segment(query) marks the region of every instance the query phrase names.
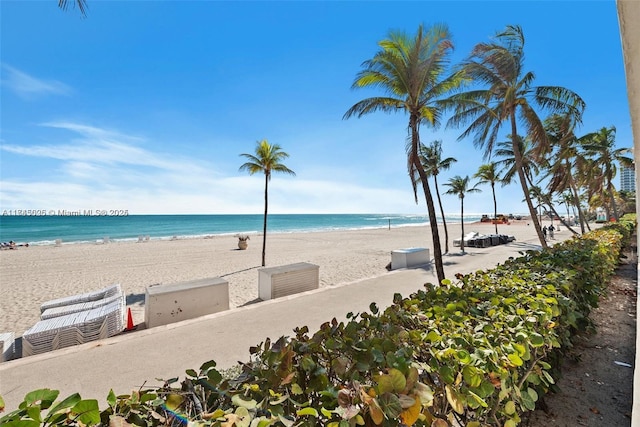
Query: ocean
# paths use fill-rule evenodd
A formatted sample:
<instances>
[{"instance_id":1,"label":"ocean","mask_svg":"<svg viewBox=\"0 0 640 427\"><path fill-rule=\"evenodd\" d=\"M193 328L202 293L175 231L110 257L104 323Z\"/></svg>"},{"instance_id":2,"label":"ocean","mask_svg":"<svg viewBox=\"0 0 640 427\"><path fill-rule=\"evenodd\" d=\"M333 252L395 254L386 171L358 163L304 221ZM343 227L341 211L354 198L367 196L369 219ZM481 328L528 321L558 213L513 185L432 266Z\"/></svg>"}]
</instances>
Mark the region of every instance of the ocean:
<instances>
[{"instance_id":1,"label":"ocean","mask_svg":"<svg viewBox=\"0 0 640 427\"><path fill-rule=\"evenodd\" d=\"M12 215L4 211L0 217L0 241L4 242L13 241L19 244L28 243L32 245L52 245L58 239L65 243L86 243L100 241L106 237L111 241L137 241L142 235L151 239L194 238L218 235L257 234L262 232L263 222L263 215L129 215L117 212L121 216L110 216L106 213L86 212L64 212L52 214L36 211L34 215ZM427 215L377 214L268 214L268 233L282 233L364 229L428 225ZM465 222L480 221L480 215L465 215ZM460 222L460 216L446 214L447 222Z\"/></svg>"}]
</instances>

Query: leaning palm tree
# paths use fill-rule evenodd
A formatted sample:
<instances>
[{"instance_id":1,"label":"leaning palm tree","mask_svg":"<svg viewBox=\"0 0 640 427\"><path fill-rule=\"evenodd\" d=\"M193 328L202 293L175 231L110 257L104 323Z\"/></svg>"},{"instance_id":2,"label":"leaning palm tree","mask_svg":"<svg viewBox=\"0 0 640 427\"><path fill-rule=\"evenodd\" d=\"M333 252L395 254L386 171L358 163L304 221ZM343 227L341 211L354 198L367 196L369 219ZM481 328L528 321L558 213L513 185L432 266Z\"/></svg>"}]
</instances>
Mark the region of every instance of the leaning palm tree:
<instances>
[{"instance_id":1,"label":"leaning palm tree","mask_svg":"<svg viewBox=\"0 0 640 427\"><path fill-rule=\"evenodd\" d=\"M580 221L581 231L584 235L586 219L580 207L579 202L578 187L575 179L585 161L581 151L579 142L574 132L576 124L574 118L570 115L560 115L556 114L551 116L544 121L544 125L549 139L553 147L548 156L549 160L549 191L561 193L569 191L573 197L570 198L563 196L564 202L574 201L578 210L578 217Z\"/></svg>"},{"instance_id":2,"label":"leaning palm tree","mask_svg":"<svg viewBox=\"0 0 640 427\"><path fill-rule=\"evenodd\" d=\"M540 165L534 158L533 149L533 145L530 139L519 136L514 139L511 135L507 135L508 140L496 143L493 156L500 159L495 162L497 167L500 167L500 172L502 175L502 179L505 185L510 184L518 175L518 171L513 147L516 143L523 162L522 167L528 187L533 185L534 179L540 172Z\"/></svg>"},{"instance_id":3,"label":"leaning palm tree","mask_svg":"<svg viewBox=\"0 0 640 427\"><path fill-rule=\"evenodd\" d=\"M249 161L240 166L239 171L246 171L251 175L258 173L263 172L265 176L264 205L263 237L262 256L262 266L265 266L266 243L267 227L268 199L268 184L271 178L272 172L284 173L294 175L296 173L280 162L284 159L290 157L287 153L282 151L280 146L276 144L271 145L267 140L263 140L256 143L255 154L240 154Z\"/></svg>"},{"instance_id":4,"label":"leaning palm tree","mask_svg":"<svg viewBox=\"0 0 640 427\"><path fill-rule=\"evenodd\" d=\"M445 183L445 185L451 188L444 194L450 194L458 196L461 202L461 228L462 232L461 237L461 252L465 253L464 252L464 198L467 193L480 192L481 190L476 188L477 184L472 187L469 187L469 175L463 178L457 175L456 177L450 178L448 183Z\"/></svg>"},{"instance_id":5,"label":"leaning palm tree","mask_svg":"<svg viewBox=\"0 0 640 427\"><path fill-rule=\"evenodd\" d=\"M548 149L548 141L542 122L533 107L536 105L553 113L570 111L579 121L585 105L582 99L575 93L565 88L553 86L531 86L535 77L533 73L524 71L524 36L520 26L507 26L505 30L497 34L494 42L476 44L469 58L461 63L465 76L475 83L487 87L467 91L450 97L447 102L454 110L454 114L449 121L450 126L462 126L471 121L470 125L464 130L459 139L472 135L474 144L485 149L485 157L489 159L503 123L510 123L510 135L518 135L518 123L524 125L528 137L533 141L535 157L541 157ZM516 170L533 223L543 248L547 247L529 192L523 165L523 159L515 138L513 144Z\"/></svg>"},{"instance_id":6,"label":"leaning palm tree","mask_svg":"<svg viewBox=\"0 0 640 427\"><path fill-rule=\"evenodd\" d=\"M608 128L604 127L598 131L588 134L581 138L586 154L592 157L595 165L601 169L602 173L602 187L605 192L603 199L608 200L613 211L615 220L618 220L618 214L613 183L612 183L617 173L616 163L620 163L623 166L630 166L634 161L625 155L630 152L630 148L623 148L615 149L615 136L616 128L612 126ZM609 210L607 205L607 214L609 218Z\"/></svg>"},{"instance_id":7,"label":"leaning palm tree","mask_svg":"<svg viewBox=\"0 0 640 427\"><path fill-rule=\"evenodd\" d=\"M492 190L494 209L494 218L498 219L497 218L497 202L495 190L495 184L502 182L502 178L498 170L495 162L491 162L493 163L484 164L480 166L474 177L479 179L478 184L490 184ZM494 221L495 229L495 233L498 234L498 221Z\"/></svg>"},{"instance_id":8,"label":"leaning palm tree","mask_svg":"<svg viewBox=\"0 0 640 427\"><path fill-rule=\"evenodd\" d=\"M434 179L435 189L441 214L445 236L445 254L449 253L448 240L448 229L446 223L445 215L438 185L437 177L440 171L449 169L453 163L458 162L454 157L442 158L442 140L434 140L428 147L423 144L420 144L420 160L423 167L428 176L433 176Z\"/></svg>"},{"instance_id":9,"label":"leaning palm tree","mask_svg":"<svg viewBox=\"0 0 640 427\"><path fill-rule=\"evenodd\" d=\"M380 49L372 59L365 61L352 86L354 88L379 88L386 92L386 96L380 96L367 98L353 105L344 115L344 120L354 116L361 117L366 114L380 111L388 113L403 112L409 114L408 135L406 147L408 162L408 170L417 203L417 181L421 182L426 200L430 222L433 245L436 274L439 283L445 278L435 208L426 173L420 163L419 152L420 139L419 134L420 125L424 124L434 127L438 125L442 111L437 100L461 84L458 75L443 78L453 46L447 26L437 25L425 30L421 24L413 37L401 32L391 32L388 38L379 43Z\"/></svg>"}]
</instances>

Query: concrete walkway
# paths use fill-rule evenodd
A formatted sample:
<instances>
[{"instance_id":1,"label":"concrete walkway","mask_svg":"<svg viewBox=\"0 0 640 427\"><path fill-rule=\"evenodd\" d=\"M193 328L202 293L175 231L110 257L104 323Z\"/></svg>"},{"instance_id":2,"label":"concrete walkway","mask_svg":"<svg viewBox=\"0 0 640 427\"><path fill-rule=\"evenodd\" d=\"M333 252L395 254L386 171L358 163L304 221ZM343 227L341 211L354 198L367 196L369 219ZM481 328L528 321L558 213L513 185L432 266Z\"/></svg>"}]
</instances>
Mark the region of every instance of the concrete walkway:
<instances>
[{"instance_id":1,"label":"concrete walkway","mask_svg":"<svg viewBox=\"0 0 640 427\"><path fill-rule=\"evenodd\" d=\"M346 314L368 311L371 301L383 309L391 304L395 293L405 296L422 288L425 283L436 281L432 270L424 268L391 271L383 276L339 286L325 288L275 300L258 303L203 317L169 325L127 333L108 339L6 362L0 364L0 393L5 401L7 411L14 410L28 392L41 388L60 389L60 399L78 391L82 397L97 399L101 409L105 407L107 394L112 387L116 394L128 393L143 386L161 385L156 379L183 378L186 369L198 369L204 362L215 360L220 368L228 368L240 361L249 361L249 348L262 342L268 337L274 340L284 335L292 336L294 328L307 325L312 333L323 323L335 317L340 321L346 319ZM456 273L466 273L490 268L510 257L518 257L520 251L540 248L533 240L486 248L468 248L466 254L459 254L455 247L453 254L444 256L446 277L453 278ZM558 240L570 237L566 231Z\"/></svg>"}]
</instances>

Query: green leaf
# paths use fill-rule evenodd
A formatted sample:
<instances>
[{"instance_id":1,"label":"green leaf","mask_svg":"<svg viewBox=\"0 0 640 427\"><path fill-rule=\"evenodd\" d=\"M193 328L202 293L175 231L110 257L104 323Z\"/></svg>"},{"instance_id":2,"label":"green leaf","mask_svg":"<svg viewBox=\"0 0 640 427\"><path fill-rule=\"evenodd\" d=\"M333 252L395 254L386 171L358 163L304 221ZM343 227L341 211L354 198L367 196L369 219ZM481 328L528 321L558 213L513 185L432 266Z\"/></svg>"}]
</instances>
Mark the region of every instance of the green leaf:
<instances>
[{"instance_id":1,"label":"green leaf","mask_svg":"<svg viewBox=\"0 0 640 427\"><path fill-rule=\"evenodd\" d=\"M460 363L465 364L469 364L471 361L471 357L468 351L461 349L456 352L456 356Z\"/></svg>"},{"instance_id":2,"label":"green leaf","mask_svg":"<svg viewBox=\"0 0 640 427\"><path fill-rule=\"evenodd\" d=\"M399 417L402 411L402 407L399 398L395 395L390 393L386 393L380 396L379 396L377 400L382 410L388 419L394 420Z\"/></svg>"},{"instance_id":3,"label":"green leaf","mask_svg":"<svg viewBox=\"0 0 640 427\"><path fill-rule=\"evenodd\" d=\"M467 390L467 402L470 407L474 409L475 409L481 406L485 408L489 406L488 405L485 400L481 398L481 397L469 390L468 392Z\"/></svg>"},{"instance_id":4,"label":"green leaf","mask_svg":"<svg viewBox=\"0 0 640 427\"><path fill-rule=\"evenodd\" d=\"M117 398L112 388L110 391L107 397L107 402L111 408L115 406L117 402Z\"/></svg>"},{"instance_id":5,"label":"green leaf","mask_svg":"<svg viewBox=\"0 0 640 427\"><path fill-rule=\"evenodd\" d=\"M331 418L333 413L333 411L331 411L323 407L321 407L320 410L324 417L325 416L327 418Z\"/></svg>"},{"instance_id":6,"label":"green leaf","mask_svg":"<svg viewBox=\"0 0 640 427\"><path fill-rule=\"evenodd\" d=\"M319 415L317 410L313 408L309 407L298 410L297 413L296 411L297 416L312 416L317 418Z\"/></svg>"},{"instance_id":7,"label":"green leaf","mask_svg":"<svg viewBox=\"0 0 640 427\"><path fill-rule=\"evenodd\" d=\"M505 414L510 415L511 415L515 414L516 410L516 407L514 402L510 400L511 401L506 402L504 409Z\"/></svg>"},{"instance_id":8,"label":"green leaf","mask_svg":"<svg viewBox=\"0 0 640 427\"><path fill-rule=\"evenodd\" d=\"M508 359L510 360L513 365L518 367L523 365L523 360L517 354L513 353L512 353L508 355Z\"/></svg>"},{"instance_id":9,"label":"green leaf","mask_svg":"<svg viewBox=\"0 0 640 427\"><path fill-rule=\"evenodd\" d=\"M437 332L439 331L431 330L427 335L426 339L432 343L436 343L441 341L441 335Z\"/></svg>"},{"instance_id":10,"label":"green leaf","mask_svg":"<svg viewBox=\"0 0 640 427\"><path fill-rule=\"evenodd\" d=\"M529 336L530 341L532 346L535 347L540 347L544 345L544 340L543 336L537 333L531 333Z\"/></svg>"},{"instance_id":11,"label":"green leaf","mask_svg":"<svg viewBox=\"0 0 640 427\"><path fill-rule=\"evenodd\" d=\"M397 393L401 392L405 389L406 385L406 379L403 373L397 369L393 368L389 370L389 374L391 377L393 386L393 390Z\"/></svg>"},{"instance_id":12,"label":"green leaf","mask_svg":"<svg viewBox=\"0 0 640 427\"><path fill-rule=\"evenodd\" d=\"M42 422L41 415L41 411L39 407L33 406L26 409L26 412L30 419L34 420L35 421ZM54 412L51 416L55 415L55 413Z\"/></svg>"},{"instance_id":13,"label":"green leaf","mask_svg":"<svg viewBox=\"0 0 640 427\"><path fill-rule=\"evenodd\" d=\"M256 400L250 399L252 400L244 400L241 395L235 394L232 398L232 402L235 406L239 407L243 407L247 409L252 409L256 408L257 404Z\"/></svg>"},{"instance_id":14,"label":"green leaf","mask_svg":"<svg viewBox=\"0 0 640 427\"><path fill-rule=\"evenodd\" d=\"M198 375L196 371L192 369L187 369L185 374L191 377L198 377Z\"/></svg>"},{"instance_id":15,"label":"green leaf","mask_svg":"<svg viewBox=\"0 0 640 427\"><path fill-rule=\"evenodd\" d=\"M464 381L471 387L477 387L481 384L483 377L481 373L477 368L470 365L468 365L463 368L462 372Z\"/></svg>"},{"instance_id":16,"label":"green leaf","mask_svg":"<svg viewBox=\"0 0 640 427\"><path fill-rule=\"evenodd\" d=\"M521 392L521 405L522 405L524 409L531 411L535 410L535 402L527 392L523 392L522 394Z\"/></svg>"},{"instance_id":17,"label":"green leaf","mask_svg":"<svg viewBox=\"0 0 640 427\"><path fill-rule=\"evenodd\" d=\"M437 370L440 375L443 381L447 384L453 384L455 379L454 374L451 368L450 367L445 365L446 366L442 366Z\"/></svg>"},{"instance_id":18,"label":"green leaf","mask_svg":"<svg viewBox=\"0 0 640 427\"><path fill-rule=\"evenodd\" d=\"M72 413L76 415L78 420L83 424L87 425L91 425L100 423L100 412L98 402L96 399L80 400L71 410Z\"/></svg>"},{"instance_id":19,"label":"green leaf","mask_svg":"<svg viewBox=\"0 0 640 427\"><path fill-rule=\"evenodd\" d=\"M72 407L82 400L78 393L74 393L66 398L62 401L58 403L49 410L49 414L52 415L60 411L68 409Z\"/></svg>"},{"instance_id":20,"label":"green leaf","mask_svg":"<svg viewBox=\"0 0 640 427\"><path fill-rule=\"evenodd\" d=\"M553 378L547 371L543 370L542 373L543 377L544 376L548 383L553 384L555 384L555 382Z\"/></svg>"},{"instance_id":21,"label":"green leaf","mask_svg":"<svg viewBox=\"0 0 640 427\"><path fill-rule=\"evenodd\" d=\"M291 393L295 395L298 395L303 394L303 391L300 385L296 383L293 383L291 386Z\"/></svg>"},{"instance_id":22,"label":"green leaf","mask_svg":"<svg viewBox=\"0 0 640 427\"><path fill-rule=\"evenodd\" d=\"M24 401L30 406L39 402L42 409L48 409L54 401L55 401L59 394L59 390L43 389L39 389L31 392L26 395Z\"/></svg>"}]
</instances>

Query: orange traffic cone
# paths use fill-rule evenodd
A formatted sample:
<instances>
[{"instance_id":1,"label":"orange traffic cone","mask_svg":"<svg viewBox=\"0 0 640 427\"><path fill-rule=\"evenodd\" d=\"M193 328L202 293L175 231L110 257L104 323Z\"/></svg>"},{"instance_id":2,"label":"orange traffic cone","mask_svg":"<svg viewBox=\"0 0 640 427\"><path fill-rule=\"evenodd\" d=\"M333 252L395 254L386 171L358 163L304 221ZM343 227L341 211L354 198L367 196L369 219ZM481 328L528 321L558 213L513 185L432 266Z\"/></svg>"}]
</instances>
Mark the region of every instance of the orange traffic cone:
<instances>
[{"instance_id":1,"label":"orange traffic cone","mask_svg":"<svg viewBox=\"0 0 640 427\"><path fill-rule=\"evenodd\" d=\"M127 319L127 325L125 330L128 331L134 330L135 328L133 321L131 310L132 309L128 308Z\"/></svg>"}]
</instances>

